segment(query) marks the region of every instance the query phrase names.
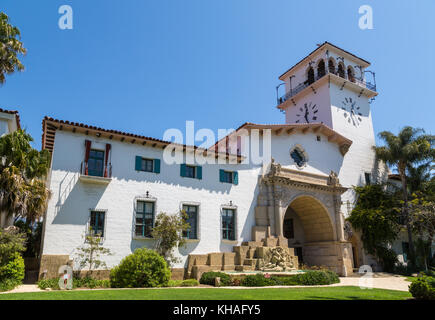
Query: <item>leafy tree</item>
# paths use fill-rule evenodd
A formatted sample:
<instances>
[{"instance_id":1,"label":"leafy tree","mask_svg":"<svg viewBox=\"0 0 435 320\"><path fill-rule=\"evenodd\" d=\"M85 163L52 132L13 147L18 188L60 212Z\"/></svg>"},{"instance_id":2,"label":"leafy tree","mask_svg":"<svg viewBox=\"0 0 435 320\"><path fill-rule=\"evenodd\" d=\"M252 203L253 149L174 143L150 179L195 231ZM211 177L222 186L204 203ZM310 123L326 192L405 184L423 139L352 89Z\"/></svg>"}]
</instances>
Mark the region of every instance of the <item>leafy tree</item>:
<instances>
[{"instance_id":1,"label":"leafy tree","mask_svg":"<svg viewBox=\"0 0 435 320\"><path fill-rule=\"evenodd\" d=\"M15 253L19 253L25 251L25 246L26 238L24 234L20 232L18 228L14 227L10 227L4 230L0 229L0 266L5 265Z\"/></svg>"},{"instance_id":2,"label":"leafy tree","mask_svg":"<svg viewBox=\"0 0 435 320\"><path fill-rule=\"evenodd\" d=\"M410 224L413 230L418 236L419 238L417 242L418 255L425 270L429 269L428 268L428 257L430 253L430 248L435 236L435 202L431 201L427 201L417 198L412 200L410 204Z\"/></svg>"},{"instance_id":3,"label":"leafy tree","mask_svg":"<svg viewBox=\"0 0 435 320\"><path fill-rule=\"evenodd\" d=\"M388 164L396 169L400 177L402 185L403 203L401 213L402 217L407 229L409 244L409 251L411 264L415 265L415 251L412 234L412 228L410 222L408 199L408 184L407 169L414 164L429 160L433 160L435 156L435 151L433 147L435 136L424 134L424 129L418 129L407 126L401 130L397 136L388 131L379 132L379 137L385 142L386 146L374 147L375 152L378 159Z\"/></svg>"},{"instance_id":4,"label":"leafy tree","mask_svg":"<svg viewBox=\"0 0 435 320\"><path fill-rule=\"evenodd\" d=\"M0 84L3 84L5 81L5 75L14 73L16 71L20 71L24 70L24 66L18 58L19 54L26 54L26 50L20 40L20 32L18 28L13 26L9 23L9 18L4 12L0 12Z\"/></svg>"},{"instance_id":5,"label":"leafy tree","mask_svg":"<svg viewBox=\"0 0 435 320\"><path fill-rule=\"evenodd\" d=\"M386 270L391 271L397 259L397 255L388 247L398 236L400 229L398 218L398 212L400 212L399 203L392 193L386 191L382 185L374 184L360 187L354 187L357 196L357 200L354 208L348 218L352 225L355 229L361 231L361 238L365 251L373 256L377 257Z\"/></svg>"},{"instance_id":6,"label":"leafy tree","mask_svg":"<svg viewBox=\"0 0 435 320\"><path fill-rule=\"evenodd\" d=\"M40 218L45 211L48 199L50 194L45 185L44 179L47 174L50 164L50 154L47 150L39 151L32 148L30 144L34 139L22 129L0 137L0 212L6 213L7 217L15 216L16 219L23 218L29 225Z\"/></svg>"},{"instance_id":7,"label":"leafy tree","mask_svg":"<svg viewBox=\"0 0 435 320\"><path fill-rule=\"evenodd\" d=\"M102 259L101 261L101 256L106 255L112 255L110 249L104 248L102 245L102 237L93 233L90 227L88 234L85 235L85 243L81 246L77 248L77 256L79 263L81 269L86 268L90 271L97 269L101 267L106 268L106 264Z\"/></svg>"},{"instance_id":8,"label":"leafy tree","mask_svg":"<svg viewBox=\"0 0 435 320\"><path fill-rule=\"evenodd\" d=\"M152 232L152 236L156 241L155 249L165 260L168 264L168 266L179 261L180 260L173 255L173 250L176 246L180 247L184 246L186 242L185 238L183 238L182 233L190 228L190 225L186 222L187 216L184 210L177 215L170 215L163 212L157 215L155 226Z\"/></svg>"}]
</instances>

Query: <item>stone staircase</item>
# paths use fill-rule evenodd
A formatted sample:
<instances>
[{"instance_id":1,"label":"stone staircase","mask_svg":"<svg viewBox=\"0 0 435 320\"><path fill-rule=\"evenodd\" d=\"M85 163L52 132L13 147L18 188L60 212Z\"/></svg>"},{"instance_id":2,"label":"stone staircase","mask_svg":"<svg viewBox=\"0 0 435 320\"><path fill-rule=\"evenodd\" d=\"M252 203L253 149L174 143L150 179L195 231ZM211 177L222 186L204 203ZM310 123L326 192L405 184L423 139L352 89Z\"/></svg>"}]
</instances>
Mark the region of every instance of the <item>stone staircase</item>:
<instances>
[{"instance_id":1,"label":"stone staircase","mask_svg":"<svg viewBox=\"0 0 435 320\"><path fill-rule=\"evenodd\" d=\"M190 254L188 258L188 263L185 278L194 278L199 280L202 274L202 273L210 271L233 271L244 272L258 270L264 265L267 256L271 249L281 247L283 252L289 255L294 269L298 269L298 260L293 248L288 248L287 241L279 238L267 238L260 241L250 241L244 242L239 246L233 246L233 252L198 254Z\"/></svg>"}]
</instances>

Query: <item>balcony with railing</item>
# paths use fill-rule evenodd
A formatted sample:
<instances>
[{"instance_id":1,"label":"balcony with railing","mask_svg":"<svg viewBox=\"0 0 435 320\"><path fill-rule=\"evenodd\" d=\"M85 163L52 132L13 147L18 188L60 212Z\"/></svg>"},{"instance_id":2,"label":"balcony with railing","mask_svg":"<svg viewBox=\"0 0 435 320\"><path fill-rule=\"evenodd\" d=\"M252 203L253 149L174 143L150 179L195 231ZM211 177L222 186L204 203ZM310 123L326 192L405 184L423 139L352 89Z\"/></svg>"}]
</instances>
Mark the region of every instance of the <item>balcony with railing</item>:
<instances>
[{"instance_id":1,"label":"balcony with railing","mask_svg":"<svg viewBox=\"0 0 435 320\"><path fill-rule=\"evenodd\" d=\"M110 163L106 165L102 163L97 162L93 161L82 161L80 168L80 180L86 183L107 184L112 180L112 164Z\"/></svg>"},{"instance_id":2,"label":"balcony with railing","mask_svg":"<svg viewBox=\"0 0 435 320\"><path fill-rule=\"evenodd\" d=\"M338 75L338 72L332 72L328 70L316 75L302 83L300 83L294 88L290 88L290 90L280 97L277 97L277 106L282 104L296 95L300 92L314 83L320 79L328 75L332 74L352 83L356 84L363 88L366 88L372 91L376 92L376 84L373 84L370 82L359 79L355 77L350 78L346 78Z\"/></svg>"}]
</instances>

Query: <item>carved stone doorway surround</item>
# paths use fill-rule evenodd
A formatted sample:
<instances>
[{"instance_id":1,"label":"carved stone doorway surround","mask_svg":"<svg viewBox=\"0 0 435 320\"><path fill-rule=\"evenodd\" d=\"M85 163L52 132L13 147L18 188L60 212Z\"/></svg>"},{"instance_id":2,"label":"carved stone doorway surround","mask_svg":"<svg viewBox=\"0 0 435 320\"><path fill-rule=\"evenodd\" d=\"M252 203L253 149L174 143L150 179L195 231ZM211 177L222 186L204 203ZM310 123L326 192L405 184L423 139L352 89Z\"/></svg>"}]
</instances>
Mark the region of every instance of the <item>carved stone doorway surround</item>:
<instances>
[{"instance_id":1,"label":"carved stone doorway surround","mask_svg":"<svg viewBox=\"0 0 435 320\"><path fill-rule=\"evenodd\" d=\"M283 235L283 224L286 211L289 206L297 213L302 222L306 238L303 246L304 260L308 265L325 266L343 276L349 275L353 271L352 258L352 244L344 238L344 218L341 210L341 195L348 189L341 186L336 173L331 172L329 176L310 173L284 168L272 161L269 173L259 179L260 189L255 210L256 225L252 230L253 241L261 241L268 238L278 238L278 245L287 246L288 241Z\"/></svg>"}]
</instances>

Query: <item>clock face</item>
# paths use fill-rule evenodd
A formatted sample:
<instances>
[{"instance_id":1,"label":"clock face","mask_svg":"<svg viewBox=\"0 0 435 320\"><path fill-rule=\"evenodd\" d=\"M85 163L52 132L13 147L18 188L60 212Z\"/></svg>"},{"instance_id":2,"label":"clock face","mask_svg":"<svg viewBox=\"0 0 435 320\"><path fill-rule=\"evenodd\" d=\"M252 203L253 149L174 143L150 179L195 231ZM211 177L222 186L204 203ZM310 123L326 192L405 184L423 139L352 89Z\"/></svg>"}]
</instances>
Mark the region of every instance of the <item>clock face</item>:
<instances>
[{"instance_id":1,"label":"clock face","mask_svg":"<svg viewBox=\"0 0 435 320\"><path fill-rule=\"evenodd\" d=\"M296 120L296 123L309 123L317 120L318 118L318 114L317 116L318 110L318 109L315 103L314 106L311 101L309 104L305 102L304 106L299 108L300 113L296 114L298 118L298 120Z\"/></svg>"},{"instance_id":2,"label":"clock face","mask_svg":"<svg viewBox=\"0 0 435 320\"><path fill-rule=\"evenodd\" d=\"M348 99L347 96L343 102L342 100L342 105L341 109L343 110L343 115L346 120L346 122L356 127L357 127L361 124L363 117L359 106L356 105L356 101L350 97Z\"/></svg>"}]
</instances>

